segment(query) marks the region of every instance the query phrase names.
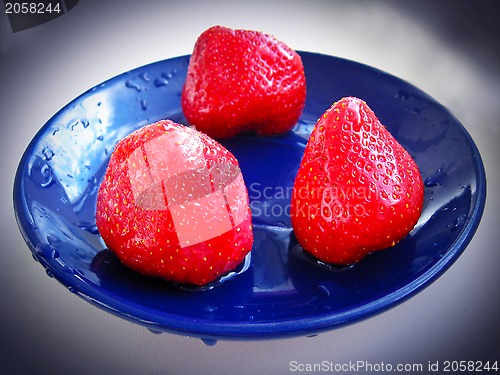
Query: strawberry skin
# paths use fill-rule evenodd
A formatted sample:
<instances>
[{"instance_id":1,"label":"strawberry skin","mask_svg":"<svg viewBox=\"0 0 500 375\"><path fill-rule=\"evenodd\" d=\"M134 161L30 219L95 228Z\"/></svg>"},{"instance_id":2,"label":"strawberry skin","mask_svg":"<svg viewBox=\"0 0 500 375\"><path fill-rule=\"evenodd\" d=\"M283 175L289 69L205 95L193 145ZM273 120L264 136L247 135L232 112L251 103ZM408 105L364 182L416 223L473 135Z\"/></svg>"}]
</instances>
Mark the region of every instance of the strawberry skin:
<instances>
[{"instance_id":1,"label":"strawberry skin","mask_svg":"<svg viewBox=\"0 0 500 375\"><path fill-rule=\"evenodd\" d=\"M418 167L410 155L387 130L364 101L353 97L346 97L333 104L319 119L310 136L294 183L291 207L291 221L297 239L305 250L320 260L329 263L343 265L354 264L371 252L393 246L411 231L419 219L423 205L424 187Z\"/></svg>"},{"instance_id":2,"label":"strawberry skin","mask_svg":"<svg viewBox=\"0 0 500 375\"><path fill-rule=\"evenodd\" d=\"M268 136L286 132L292 128L298 120L304 107L306 95L306 86L304 70L301 58L295 51L270 35L250 30L235 30L219 26L214 26L203 32L196 41L188 68L186 80L182 93L182 109L188 121L201 131L215 138L230 138L241 132L254 132L259 135Z\"/></svg>"},{"instance_id":3,"label":"strawberry skin","mask_svg":"<svg viewBox=\"0 0 500 375\"><path fill-rule=\"evenodd\" d=\"M115 147L98 192L96 212L96 224L105 243L126 266L144 275L158 277L175 283L205 285L238 266L253 246L253 237L248 195L237 160L227 149L206 135L193 129L167 120L163 120L136 130L120 141Z\"/></svg>"}]
</instances>

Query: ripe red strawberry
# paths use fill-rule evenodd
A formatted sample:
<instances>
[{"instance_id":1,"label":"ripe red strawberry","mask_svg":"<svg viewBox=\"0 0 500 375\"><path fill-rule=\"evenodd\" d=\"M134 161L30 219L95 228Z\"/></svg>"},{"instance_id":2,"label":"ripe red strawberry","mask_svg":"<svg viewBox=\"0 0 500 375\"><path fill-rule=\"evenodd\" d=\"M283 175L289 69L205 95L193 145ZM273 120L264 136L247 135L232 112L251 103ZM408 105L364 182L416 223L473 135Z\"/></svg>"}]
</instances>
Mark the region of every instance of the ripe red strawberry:
<instances>
[{"instance_id":1,"label":"ripe red strawberry","mask_svg":"<svg viewBox=\"0 0 500 375\"><path fill-rule=\"evenodd\" d=\"M297 239L305 250L324 262L345 265L353 264L372 252L393 246L410 232L418 220L422 210L424 190L421 176L418 167L407 151L402 147L381 123L365 102L357 98L347 97L335 103L321 116L311 134L294 183L291 210L292 225Z\"/></svg>"},{"instance_id":2,"label":"ripe red strawberry","mask_svg":"<svg viewBox=\"0 0 500 375\"><path fill-rule=\"evenodd\" d=\"M215 138L230 138L241 132L252 131L260 135L272 135L289 131L300 117L305 103L306 89L304 70L300 56L293 50L272 36L257 31L245 30L235 30L215 25L202 33L197 40L189 64L186 81L182 93L182 107L186 118L200 130Z\"/></svg>"},{"instance_id":3,"label":"ripe red strawberry","mask_svg":"<svg viewBox=\"0 0 500 375\"><path fill-rule=\"evenodd\" d=\"M191 128L165 120L144 127L130 134L117 144L109 162L104 179L98 191L96 218L96 224L103 239L110 250L114 252L125 265L145 275L159 277L176 283L205 285L238 266L251 249L253 238L248 195L237 160L227 149L206 135Z\"/></svg>"}]
</instances>

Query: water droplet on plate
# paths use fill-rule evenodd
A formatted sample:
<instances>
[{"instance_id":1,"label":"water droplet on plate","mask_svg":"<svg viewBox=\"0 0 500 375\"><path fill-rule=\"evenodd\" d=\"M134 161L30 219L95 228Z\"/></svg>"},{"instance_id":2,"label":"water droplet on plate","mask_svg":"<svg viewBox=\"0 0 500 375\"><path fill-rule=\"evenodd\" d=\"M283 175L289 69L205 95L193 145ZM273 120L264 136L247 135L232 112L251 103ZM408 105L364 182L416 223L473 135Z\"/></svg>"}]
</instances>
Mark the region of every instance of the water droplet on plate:
<instances>
[{"instance_id":1,"label":"water droplet on plate","mask_svg":"<svg viewBox=\"0 0 500 375\"><path fill-rule=\"evenodd\" d=\"M318 286L317 284L316 291L319 293L325 296L330 296L330 291L325 285L321 284L319 284Z\"/></svg>"},{"instance_id":2,"label":"water droplet on plate","mask_svg":"<svg viewBox=\"0 0 500 375\"><path fill-rule=\"evenodd\" d=\"M410 94L405 91L401 90L398 90L395 96L398 99L400 99L404 101L408 100L411 96Z\"/></svg>"},{"instance_id":3,"label":"water droplet on plate","mask_svg":"<svg viewBox=\"0 0 500 375\"><path fill-rule=\"evenodd\" d=\"M152 333L156 335L162 334L162 331L157 330L148 328L148 330Z\"/></svg>"},{"instance_id":4,"label":"water droplet on plate","mask_svg":"<svg viewBox=\"0 0 500 375\"><path fill-rule=\"evenodd\" d=\"M42 151L42 153L47 161L51 160L54 155L55 155L54 153L49 147L45 147Z\"/></svg>"},{"instance_id":5,"label":"water droplet on plate","mask_svg":"<svg viewBox=\"0 0 500 375\"><path fill-rule=\"evenodd\" d=\"M447 175L442 169L438 169L434 174L429 176L425 179L424 184L427 187L432 187L440 185L443 185L446 181Z\"/></svg>"},{"instance_id":6,"label":"water droplet on plate","mask_svg":"<svg viewBox=\"0 0 500 375\"><path fill-rule=\"evenodd\" d=\"M410 114L417 115L420 113L420 109L415 107L411 107L413 108L409 108L407 109Z\"/></svg>"},{"instance_id":7,"label":"water droplet on plate","mask_svg":"<svg viewBox=\"0 0 500 375\"><path fill-rule=\"evenodd\" d=\"M41 167L40 172L43 178L43 179L40 183L41 188L46 188L50 186L54 181L52 175L52 171L51 167L47 164L43 164Z\"/></svg>"},{"instance_id":8,"label":"water droplet on plate","mask_svg":"<svg viewBox=\"0 0 500 375\"><path fill-rule=\"evenodd\" d=\"M79 222L78 227L92 234L98 234L99 232L96 224L94 223L80 223Z\"/></svg>"},{"instance_id":9,"label":"water droplet on plate","mask_svg":"<svg viewBox=\"0 0 500 375\"><path fill-rule=\"evenodd\" d=\"M206 338L201 338L201 340L205 345L210 346L215 346L217 344L217 340L216 339Z\"/></svg>"},{"instance_id":10,"label":"water droplet on plate","mask_svg":"<svg viewBox=\"0 0 500 375\"><path fill-rule=\"evenodd\" d=\"M211 312L215 312L217 311L219 307L216 305L210 305L206 307L206 309L207 311L213 313ZM239 307L241 306L237 306L235 307Z\"/></svg>"},{"instance_id":11,"label":"water droplet on plate","mask_svg":"<svg viewBox=\"0 0 500 375\"><path fill-rule=\"evenodd\" d=\"M156 78L154 82L155 87L160 87L168 85L169 83L168 79L164 78Z\"/></svg>"},{"instance_id":12,"label":"water droplet on plate","mask_svg":"<svg viewBox=\"0 0 500 375\"><path fill-rule=\"evenodd\" d=\"M467 215L463 214L465 215L461 215L454 220L451 229L453 231L460 230L465 224L467 220Z\"/></svg>"},{"instance_id":13,"label":"water droplet on plate","mask_svg":"<svg viewBox=\"0 0 500 375\"><path fill-rule=\"evenodd\" d=\"M51 234L47 234L46 239L48 244L52 246L57 246L60 242L61 244L61 239L57 236ZM48 247L48 249L51 249L51 247ZM53 250L48 251L51 253L52 251Z\"/></svg>"},{"instance_id":14,"label":"water droplet on plate","mask_svg":"<svg viewBox=\"0 0 500 375\"><path fill-rule=\"evenodd\" d=\"M164 72L160 75L163 77L167 79L168 80L172 78L177 72L174 68L171 72Z\"/></svg>"},{"instance_id":15,"label":"water droplet on plate","mask_svg":"<svg viewBox=\"0 0 500 375\"><path fill-rule=\"evenodd\" d=\"M126 86L126 87L134 89L139 92L142 90L140 86L136 83L130 80L127 80L125 84Z\"/></svg>"}]
</instances>

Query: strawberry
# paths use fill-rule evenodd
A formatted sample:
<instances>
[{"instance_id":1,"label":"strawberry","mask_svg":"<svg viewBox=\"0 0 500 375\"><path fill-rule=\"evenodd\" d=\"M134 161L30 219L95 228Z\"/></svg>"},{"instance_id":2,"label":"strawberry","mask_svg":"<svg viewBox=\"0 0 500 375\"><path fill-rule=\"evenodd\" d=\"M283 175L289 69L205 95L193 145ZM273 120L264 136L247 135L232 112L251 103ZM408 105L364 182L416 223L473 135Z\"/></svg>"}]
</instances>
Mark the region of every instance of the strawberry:
<instances>
[{"instance_id":1,"label":"strawberry","mask_svg":"<svg viewBox=\"0 0 500 375\"><path fill-rule=\"evenodd\" d=\"M220 144L206 135L191 128L165 120L141 128L130 134L119 142L114 149L98 192L96 214L96 224L103 239L110 250L116 254L123 264L140 273L182 284L205 285L238 266L251 249L253 241L250 209L247 190L236 158Z\"/></svg>"},{"instance_id":2,"label":"strawberry","mask_svg":"<svg viewBox=\"0 0 500 375\"><path fill-rule=\"evenodd\" d=\"M310 136L294 183L291 206L291 222L298 241L305 250L323 262L344 265L354 264L371 252L393 246L408 234L419 219L423 205L424 187L418 167L410 155L389 132L364 101L353 97L346 97L333 104L319 119Z\"/></svg>"},{"instance_id":3,"label":"strawberry","mask_svg":"<svg viewBox=\"0 0 500 375\"><path fill-rule=\"evenodd\" d=\"M286 132L291 129L300 117L305 103L306 89L304 69L300 56L293 50L270 35L250 30L235 30L219 26L214 26L203 32L196 41L189 63L186 80L182 92L182 109L188 121L202 131L215 138L230 138L241 132L254 132L260 135L273 135Z\"/></svg>"}]
</instances>

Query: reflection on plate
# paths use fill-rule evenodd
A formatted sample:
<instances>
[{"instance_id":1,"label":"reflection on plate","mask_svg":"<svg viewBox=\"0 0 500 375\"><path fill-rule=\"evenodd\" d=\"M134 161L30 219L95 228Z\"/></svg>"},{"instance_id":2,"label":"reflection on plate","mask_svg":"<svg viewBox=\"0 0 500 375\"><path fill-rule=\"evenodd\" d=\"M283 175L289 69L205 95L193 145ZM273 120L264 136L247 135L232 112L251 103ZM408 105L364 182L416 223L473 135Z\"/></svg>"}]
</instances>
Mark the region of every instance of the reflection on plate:
<instances>
[{"instance_id":1,"label":"reflection on plate","mask_svg":"<svg viewBox=\"0 0 500 375\"><path fill-rule=\"evenodd\" d=\"M362 64L325 55L301 52L308 86L307 102L301 119L292 131L282 136L270 138L241 136L222 143L238 158L247 185L253 213L255 241L250 264L243 272L212 289L199 292L182 290L162 281L141 276L125 268L103 244L95 225L95 207L96 193L110 154L117 141L140 126L164 118L186 124L180 105L180 95L190 56L184 56L147 65L111 79L83 94L67 105L45 124L28 147L20 163L14 184L14 205L20 229L36 260L40 262L49 274L84 299L121 317L144 325L153 330L175 332L205 338L261 338L291 335L308 335L371 316L405 300L433 281L457 259L473 236L482 215L486 192L485 174L478 150L462 125L444 108L420 90L393 76ZM291 188L308 136L318 117L334 102L344 96L356 96L365 100L391 132L416 160L425 181L425 203L421 218L408 237L393 248L372 254L350 269L333 269L321 266L304 255L293 234L288 213Z\"/></svg>"}]
</instances>

